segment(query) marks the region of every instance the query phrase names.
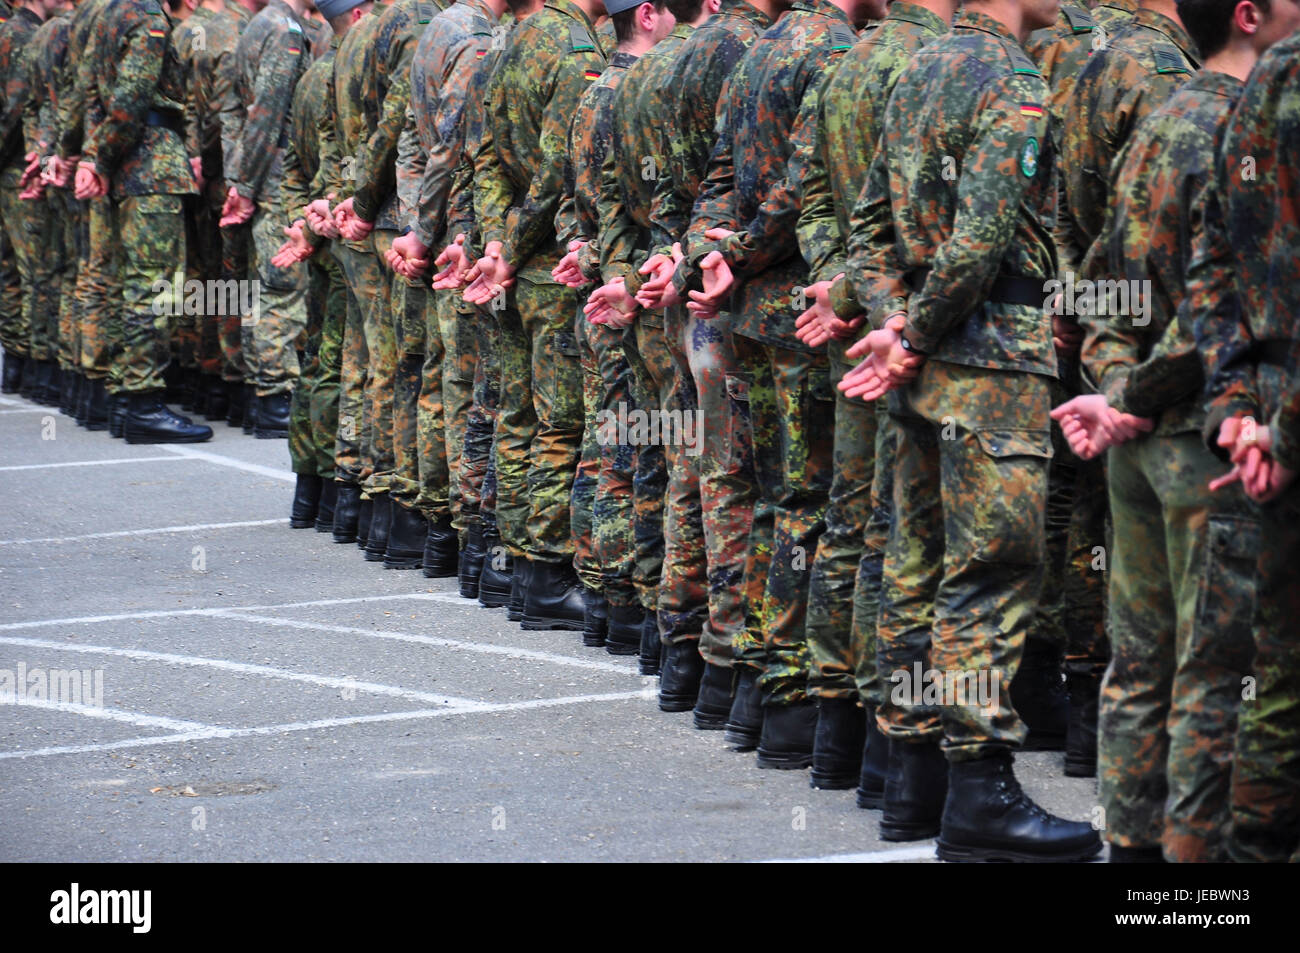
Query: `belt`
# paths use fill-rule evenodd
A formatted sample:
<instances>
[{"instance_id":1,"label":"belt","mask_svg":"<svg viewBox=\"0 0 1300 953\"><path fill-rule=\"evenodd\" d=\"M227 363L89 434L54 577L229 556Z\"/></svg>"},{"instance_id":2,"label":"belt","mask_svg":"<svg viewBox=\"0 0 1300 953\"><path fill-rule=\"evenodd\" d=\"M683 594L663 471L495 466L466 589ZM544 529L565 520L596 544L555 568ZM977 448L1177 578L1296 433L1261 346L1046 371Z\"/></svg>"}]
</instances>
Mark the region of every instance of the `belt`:
<instances>
[{"instance_id":1,"label":"belt","mask_svg":"<svg viewBox=\"0 0 1300 953\"><path fill-rule=\"evenodd\" d=\"M1262 339L1254 342L1250 350L1250 355L1256 364L1272 365L1285 368L1289 363L1292 357L1294 343L1289 339Z\"/></svg>"},{"instance_id":2,"label":"belt","mask_svg":"<svg viewBox=\"0 0 1300 953\"><path fill-rule=\"evenodd\" d=\"M1008 304L1042 308L1045 301L1044 280L1011 275L999 274L995 279L987 299L989 303ZM911 269L904 274L904 281L913 293L920 293L931 270L928 266Z\"/></svg>"},{"instance_id":3,"label":"belt","mask_svg":"<svg viewBox=\"0 0 1300 953\"><path fill-rule=\"evenodd\" d=\"M183 134L184 125L183 118L179 113L171 112L166 112L150 109L145 118L146 125L165 128L169 129L179 134Z\"/></svg>"}]
</instances>

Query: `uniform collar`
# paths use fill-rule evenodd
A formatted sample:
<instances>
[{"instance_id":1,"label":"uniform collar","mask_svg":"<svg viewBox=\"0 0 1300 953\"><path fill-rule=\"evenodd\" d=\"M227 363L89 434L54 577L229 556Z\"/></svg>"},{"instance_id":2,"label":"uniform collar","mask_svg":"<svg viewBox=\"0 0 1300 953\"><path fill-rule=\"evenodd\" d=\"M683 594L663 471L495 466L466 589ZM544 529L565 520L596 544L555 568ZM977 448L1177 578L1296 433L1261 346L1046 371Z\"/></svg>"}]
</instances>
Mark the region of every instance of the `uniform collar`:
<instances>
[{"instance_id":1,"label":"uniform collar","mask_svg":"<svg viewBox=\"0 0 1300 953\"><path fill-rule=\"evenodd\" d=\"M1239 96L1244 87L1244 83L1235 77L1213 70L1201 69L1187 82L1186 86L1218 94L1234 100Z\"/></svg>"},{"instance_id":2,"label":"uniform collar","mask_svg":"<svg viewBox=\"0 0 1300 953\"><path fill-rule=\"evenodd\" d=\"M1138 10L1138 0L1105 0L1098 6L1105 6L1120 10L1129 14L1136 14Z\"/></svg>"},{"instance_id":3,"label":"uniform collar","mask_svg":"<svg viewBox=\"0 0 1300 953\"><path fill-rule=\"evenodd\" d=\"M717 16L730 15L751 21L763 30L770 26L772 22L771 18L765 13L744 0L722 0Z\"/></svg>"},{"instance_id":4,"label":"uniform collar","mask_svg":"<svg viewBox=\"0 0 1300 953\"><path fill-rule=\"evenodd\" d=\"M615 50L609 59L608 65L615 68L628 69L639 59L638 55L633 54L620 50Z\"/></svg>"},{"instance_id":5,"label":"uniform collar","mask_svg":"<svg viewBox=\"0 0 1300 953\"><path fill-rule=\"evenodd\" d=\"M795 0L790 9L799 10L820 15L842 21L852 27L852 22L847 14L828 0Z\"/></svg>"},{"instance_id":6,"label":"uniform collar","mask_svg":"<svg viewBox=\"0 0 1300 953\"><path fill-rule=\"evenodd\" d=\"M551 8L565 15L578 20L586 26L592 38L596 37L597 30L595 26L582 9L570 0L546 0L544 6Z\"/></svg>"},{"instance_id":7,"label":"uniform collar","mask_svg":"<svg viewBox=\"0 0 1300 953\"><path fill-rule=\"evenodd\" d=\"M917 4L906 2L906 0L897 0L890 6L885 20L899 20L925 27L941 32L947 32L951 25L928 9Z\"/></svg>"},{"instance_id":8,"label":"uniform collar","mask_svg":"<svg viewBox=\"0 0 1300 953\"><path fill-rule=\"evenodd\" d=\"M957 13L953 23L953 29L961 28L982 31L1012 42L1019 45L1019 41L1004 24L986 14L964 8L960 8Z\"/></svg>"},{"instance_id":9,"label":"uniform collar","mask_svg":"<svg viewBox=\"0 0 1300 953\"><path fill-rule=\"evenodd\" d=\"M497 24L498 18L494 11L487 4L484 0L456 0L457 3L463 4L485 18L491 24Z\"/></svg>"},{"instance_id":10,"label":"uniform collar","mask_svg":"<svg viewBox=\"0 0 1300 953\"><path fill-rule=\"evenodd\" d=\"M670 36L675 38L684 39L688 38L694 32L694 26L688 23L677 22Z\"/></svg>"},{"instance_id":11,"label":"uniform collar","mask_svg":"<svg viewBox=\"0 0 1300 953\"><path fill-rule=\"evenodd\" d=\"M1149 8L1139 8L1135 15L1134 22L1166 35L1193 63L1199 63L1199 51L1182 25L1161 13Z\"/></svg>"}]
</instances>

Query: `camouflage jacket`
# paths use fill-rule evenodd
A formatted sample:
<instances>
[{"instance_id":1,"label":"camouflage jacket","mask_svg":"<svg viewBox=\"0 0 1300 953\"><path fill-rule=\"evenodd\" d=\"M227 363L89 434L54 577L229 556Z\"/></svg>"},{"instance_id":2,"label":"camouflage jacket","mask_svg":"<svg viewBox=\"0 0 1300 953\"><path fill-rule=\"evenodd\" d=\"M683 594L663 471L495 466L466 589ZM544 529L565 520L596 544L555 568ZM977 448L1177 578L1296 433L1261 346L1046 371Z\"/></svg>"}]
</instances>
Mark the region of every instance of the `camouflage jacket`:
<instances>
[{"instance_id":1,"label":"camouflage jacket","mask_svg":"<svg viewBox=\"0 0 1300 953\"><path fill-rule=\"evenodd\" d=\"M1252 73L1229 119L1216 160L1213 185L1206 203L1204 233L1193 251L1188 287L1195 336L1207 383L1206 395L1211 401L1204 431L1210 450L1223 455L1214 441L1220 421L1229 416L1249 415L1271 426L1274 458L1290 469L1300 469L1300 339L1295 318L1300 309L1300 259L1295 224L1300 213L1300 196L1294 186L1294 149L1300 146L1300 34L1295 34L1269 48ZM1263 364L1274 370L1261 373Z\"/></svg>"},{"instance_id":2,"label":"camouflage jacket","mask_svg":"<svg viewBox=\"0 0 1300 953\"><path fill-rule=\"evenodd\" d=\"M932 359L962 365L1050 374L1057 370L1049 322L1041 305L1010 304L996 299L995 284L1000 277L1040 289L1055 272L1054 246L1041 218L1050 197L1051 148L1047 139L1046 84L1019 42L1001 23L981 13L963 10L955 18L952 32L920 49L895 85L884 116L881 146L869 169L864 220L866 286L901 275L912 294L865 301L865 311L907 310L906 339Z\"/></svg>"},{"instance_id":3,"label":"camouflage jacket","mask_svg":"<svg viewBox=\"0 0 1300 953\"><path fill-rule=\"evenodd\" d=\"M801 208L797 228L800 250L809 264L811 281L829 280L844 271L849 279L847 242L852 229L851 216L863 189L868 169L879 141L885 106L897 80L917 49L949 32L949 25L929 10L901 0L890 5L888 16L865 34L840 60L823 84L817 100L817 123L814 135L800 148L805 150ZM845 291L853 285L851 280L836 290Z\"/></svg>"},{"instance_id":4,"label":"camouflage jacket","mask_svg":"<svg viewBox=\"0 0 1300 953\"><path fill-rule=\"evenodd\" d=\"M572 117L564 166L564 185L555 220L556 237L561 249L567 249L569 241L580 240L588 242L579 258L583 271L589 279L599 279L600 220L597 206L603 165L612 151L613 125L613 103L616 93L638 60L637 56L616 49L601 76L585 91Z\"/></svg>"},{"instance_id":5,"label":"camouflage jacket","mask_svg":"<svg viewBox=\"0 0 1300 953\"><path fill-rule=\"evenodd\" d=\"M612 146L606 154L600 172L596 212L599 218L596 268L592 271L584 264L584 271L607 282L622 276L628 290L634 294L645 280L638 270L654 246L671 246L673 239L653 226L651 208L659 176L667 174L668 128L667 84L679 51L694 29L688 24L677 24L673 32L644 54L629 71L626 80L612 98Z\"/></svg>"},{"instance_id":6,"label":"camouflage jacket","mask_svg":"<svg viewBox=\"0 0 1300 953\"><path fill-rule=\"evenodd\" d=\"M320 165L319 129L322 113L327 107L333 64L339 41L336 37L325 54L314 62L303 75L295 88L291 106L290 129L284 155L280 202L289 223L304 217L306 206L319 197L311 193L311 184L315 178ZM308 237L315 237L307 230Z\"/></svg>"},{"instance_id":7,"label":"camouflage jacket","mask_svg":"<svg viewBox=\"0 0 1300 953\"><path fill-rule=\"evenodd\" d=\"M1072 96L1066 105L1060 169L1064 194L1057 237L1062 270L1096 277L1089 269L1104 268L1104 256L1096 245L1111 194L1110 174L1116 156L1136 126L1166 100L1199 66L1192 41L1180 24L1150 9L1140 9L1129 24L1094 53L1079 76Z\"/></svg>"},{"instance_id":8,"label":"camouflage jacket","mask_svg":"<svg viewBox=\"0 0 1300 953\"><path fill-rule=\"evenodd\" d=\"M672 242L684 237L691 218L692 208L704 179L716 136L718 101L725 81L754 40L772 25L769 16L743 0L722 0L719 11L694 30L682 43L674 59L665 93L665 138L669 144L665 172L657 177L650 215L656 231Z\"/></svg>"},{"instance_id":9,"label":"camouflage jacket","mask_svg":"<svg viewBox=\"0 0 1300 953\"><path fill-rule=\"evenodd\" d=\"M376 125L358 151L355 166L354 210L360 219L390 230L399 228L395 172L399 139L411 98L411 63L420 35L434 18L446 8L448 0L398 0L380 17L375 34L375 90L378 97L380 112Z\"/></svg>"},{"instance_id":10,"label":"camouflage jacket","mask_svg":"<svg viewBox=\"0 0 1300 953\"><path fill-rule=\"evenodd\" d=\"M1101 49L1115 36L1124 29L1137 13L1139 0L1106 0L1090 9L1090 15L1094 23L1094 29L1097 35L1093 38L1094 49Z\"/></svg>"},{"instance_id":11,"label":"camouflage jacket","mask_svg":"<svg viewBox=\"0 0 1300 953\"><path fill-rule=\"evenodd\" d=\"M483 135L474 161L475 214L484 242L502 241L504 259L521 271L536 258L531 277L550 282L550 270L561 256L556 241L554 220L561 199L569 123L585 90L605 69L605 56L597 44L594 25L571 0L547 0L542 10L529 16L512 30L487 89Z\"/></svg>"},{"instance_id":12,"label":"camouflage jacket","mask_svg":"<svg viewBox=\"0 0 1300 953\"><path fill-rule=\"evenodd\" d=\"M206 47L207 23L215 17L209 9L200 6L195 9L188 18L176 24L172 34L172 40L182 71L182 80L185 91L185 139L187 152L191 157L199 155L199 133L193 99L193 86L195 79L195 64L196 47Z\"/></svg>"},{"instance_id":13,"label":"camouflage jacket","mask_svg":"<svg viewBox=\"0 0 1300 953\"><path fill-rule=\"evenodd\" d=\"M469 89L480 66L488 57L495 38L499 46L505 36L492 10L481 0L459 0L432 19L419 38L411 63L410 97L396 171L403 221L428 248L443 240L447 227L452 180L464 148L464 117Z\"/></svg>"},{"instance_id":14,"label":"camouflage jacket","mask_svg":"<svg viewBox=\"0 0 1300 953\"><path fill-rule=\"evenodd\" d=\"M1025 47L1040 69L1049 88L1048 105L1055 131L1063 121L1065 108L1081 72L1093 52L1096 24L1092 16L1085 8L1071 5L1062 5L1056 26L1032 32ZM1054 131L1057 143L1060 144L1059 133Z\"/></svg>"},{"instance_id":15,"label":"camouflage jacket","mask_svg":"<svg viewBox=\"0 0 1300 953\"><path fill-rule=\"evenodd\" d=\"M1198 398L1204 383L1192 328L1180 306L1185 296L1187 266L1193 236L1201 230L1206 188L1212 174L1215 150L1232 107L1241 90L1241 82L1225 74L1207 71L1193 77L1136 129L1121 154L1114 184L1114 199L1102 230L1102 246L1108 256L1107 275L1130 284L1123 295L1113 298L1106 292L1096 294L1091 308L1077 316L1086 333L1081 359L1097 387L1115 408L1144 417L1161 416L1159 433L1199 431L1205 417Z\"/></svg>"},{"instance_id":16,"label":"camouflage jacket","mask_svg":"<svg viewBox=\"0 0 1300 953\"><path fill-rule=\"evenodd\" d=\"M290 103L297 83L312 61L312 35L307 33L303 20L282 0L271 0L242 30L231 61L232 90L242 107L222 115L232 149L224 155L224 176L240 195L263 204L279 201L284 147L287 141Z\"/></svg>"},{"instance_id":17,"label":"camouflage jacket","mask_svg":"<svg viewBox=\"0 0 1300 953\"><path fill-rule=\"evenodd\" d=\"M100 18L111 0L85 0L74 9L71 16L67 58L60 79L60 98L58 112L59 140L59 154L66 158L80 154L87 131L102 119L94 94L96 77L89 65L93 58L95 41L100 32Z\"/></svg>"},{"instance_id":18,"label":"camouflage jacket","mask_svg":"<svg viewBox=\"0 0 1300 953\"><path fill-rule=\"evenodd\" d=\"M34 34L27 60L30 72L30 84L32 92L25 109L23 125L27 150L42 156L48 154L57 137L57 122L59 95L59 81L67 55L70 18L65 15L58 15L47 20Z\"/></svg>"},{"instance_id":19,"label":"camouflage jacket","mask_svg":"<svg viewBox=\"0 0 1300 953\"><path fill-rule=\"evenodd\" d=\"M28 101L32 94L30 68L26 57L42 21L27 8L19 8L0 28L0 170L21 172L25 151L23 120Z\"/></svg>"},{"instance_id":20,"label":"camouflage jacket","mask_svg":"<svg viewBox=\"0 0 1300 953\"><path fill-rule=\"evenodd\" d=\"M683 246L692 269L712 248L720 248L740 280L731 305L732 332L795 350L807 350L794 334L804 284L808 284L808 268L799 252L795 233L800 207L796 184L803 178L796 148L815 132L816 96L826 69L857 42L855 32L845 13L825 0L796 0L789 12L757 39L727 78L719 102L718 137ZM717 243L704 238L706 228L727 228L737 233Z\"/></svg>"}]
</instances>

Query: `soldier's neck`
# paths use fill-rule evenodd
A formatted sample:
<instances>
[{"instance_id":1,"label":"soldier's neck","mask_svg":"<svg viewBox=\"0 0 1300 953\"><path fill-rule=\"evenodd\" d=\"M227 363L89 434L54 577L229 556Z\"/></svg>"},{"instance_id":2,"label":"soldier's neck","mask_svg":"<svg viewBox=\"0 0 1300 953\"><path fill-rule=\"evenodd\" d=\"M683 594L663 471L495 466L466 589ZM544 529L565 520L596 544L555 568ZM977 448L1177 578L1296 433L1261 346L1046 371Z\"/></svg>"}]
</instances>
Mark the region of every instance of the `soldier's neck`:
<instances>
[{"instance_id":1,"label":"soldier's neck","mask_svg":"<svg viewBox=\"0 0 1300 953\"><path fill-rule=\"evenodd\" d=\"M1144 9L1148 9L1165 16L1181 25L1181 21L1178 15L1175 0L1140 0L1139 4L1139 8Z\"/></svg>"},{"instance_id":2,"label":"soldier's neck","mask_svg":"<svg viewBox=\"0 0 1300 953\"><path fill-rule=\"evenodd\" d=\"M1015 0L968 0L964 9L987 16L1001 24L1023 45L1032 31L1036 27L1027 23L1020 3Z\"/></svg>"},{"instance_id":3,"label":"soldier's neck","mask_svg":"<svg viewBox=\"0 0 1300 953\"><path fill-rule=\"evenodd\" d=\"M299 18L306 19L308 7L307 0L282 0L286 5L290 7Z\"/></svg>"},{"instance_id":4,"label":"soldier's neck","mask_svg":"<svg viewBox=\"0 0 1300 953\"><path fill-rule=\"evenodd\" d=\"M908 0L908 1L932 13L947 23L951 23L960 4L959 0Z\"/></svg>"},{"instance_id":5,"label":"soldier's neck","mask_svg":"<svg viewBox=\"0 0 1300 953\"><path fill-rule=\"evenodd\" d=\"M602 0L571 0L574 4L581 9L593 24L605 12L605 8Z\"/></svg>"},{"instance_id":6,"label":"soldier's neck","mask_svg":"<svg viewBox=\"0 0 1300 953\"><path fill-rule=\"evenodd\" d=\"M1202 65L1203 70L1226 74L1244 83L1260 57L1259 53L1251 44L1248 38L1237 35L1230 39L1224 49L1205 59Z\"/></svg>"}]
</instances>

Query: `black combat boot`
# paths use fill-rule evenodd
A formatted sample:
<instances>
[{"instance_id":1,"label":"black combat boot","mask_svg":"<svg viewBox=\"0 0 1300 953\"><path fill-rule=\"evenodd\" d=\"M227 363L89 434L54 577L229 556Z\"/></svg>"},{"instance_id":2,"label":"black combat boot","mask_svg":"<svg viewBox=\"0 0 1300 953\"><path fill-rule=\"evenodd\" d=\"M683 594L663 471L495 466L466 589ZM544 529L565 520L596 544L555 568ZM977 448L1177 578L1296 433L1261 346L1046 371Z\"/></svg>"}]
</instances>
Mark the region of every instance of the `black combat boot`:
<instances>
[{"instance_id":1,"label":"black combat boot","mask_svg":"<svg viewBox=\"0 0 1300 953\"><path fill-rule=\"evenodd\" d=\"M507 606L507 620L515 622L523 622L524 612L527 591L531 581L533 563L524 556L515 560L511 583L511 591Z\"/></svg>"},{"instance_id":2,"label":"black combat boot","mask_svg":"<svg viewBox=\"0 0 1300 953\"><path fill-rule=\"evenodd\" d=\"M889 761L889 743L880 731L876 719L876 709L868 704L865 708L865 727L861 769L856 796L857 807L869 810L881 809L884 804L884 791Z\"/></svg>"},{"instance_id":3,"label":"black combat boot","mask_svg":"<svg viewBox=\"0 0 1300 953\"><path fill-rule=\"evenodd\" d=\"M418 509L406 507L395 501L391 505L391 517L384 560L384 568L397 570L422 568L426 539L430 531L430 525L424 515Z\"/></svg>"},{"instance_id":4,"label":"black combat boot","mask_svg":"<svg viewBox=\"0 0 1300 953\"><path fill-rule=\"evenodd\" d=\"M359 549L366 550L368 536L373 516L374 504L374 499L362 499L359 505L359 514L355 542Z\"/></svg>"},{"instance_id":5,"label":"black combat boot","mask_svg":"<svg viewBox=\"0 0 1300 953\"><path fill-rule=\"evenodd\" d=\"M1089 675L1071 675L1067 677L1069 714L1064 765L1064 775L1071 777L1092 777L1096 775L1100 677Z\"/></svg>"},{"instance_id":6,"label":"black combat boot","mask_svg":"<svg viewBox=\"0 0 1300 953\"><path fill-rule=\"evenodd\" d=\"M9 394L19 393L21 388L25 358L5 350L4 355L2 375L0 379L0 393Z\"/></svg>"},{"instance_id":7,"label":"black combat boot","mask_svg":"<svg viewBox=\"0 0 1300 953\"><path fill-rule=\"evenodd\" d=\"M724 741L737 751L753 751L759 744L765 715L758 683L758 672L747 666L737 666L737 679L733 702L725 724Z\"/></svg>"},{"instance_id":8,"label":"black combat boot","mask_svg":"<svg viewBox=\"0 0 1300 953\"><path fill-rule=\"evenodd\" d=\"M244 383L243 388L243 402L244 412L242 420L242 430L247 435L253 435L256 427L258 408L258 398L254 384Z\"/></svg>"},{"instance_id":9,"label":"black combat boot","mask_svg":"<svg viewBox=\"0 0 1300 953\"><path fill-rule=\"evenodd\" d=\"M500 608L508 605L512 591L514 562L513 558L505 548L497 531L493 528L483 528L483 542L484 558L478 588L478 601L481 606L488 608Z\"/></svg>"},{"instance_id":10,"label":"black combat boot","mask_svg":"<svg viewBox=\"0 0 1300 953\"><path fill-rule=\"evenodd\" d=\"M656 612L648 610L642 624L639 645L639 673L644 676L660 676L666 646L658 625ZM692 698L691 707L695 704ZM676 710L688 710L684 708Z\"/></svg>"},{"instance_id":11,"label":"black combat boot","mask_svg":"<svg viewBox=\"0 0 1300 953\"><path fill-rule=\"evenodd\" d=\"M122 437L125 415L125 395L117 394L109 395L106 389L106 379L101 378L92 382L86 405L86 430L91 431L101 431L109 429L111 436ZM113 433L115 422L117 432Z\"/></svg>"},{"instance_id":12,"label":"black combat boot","mask_svg":"<svg viewBox=\"0 0 1300 953\"><path fill-rule=\"evenodd\" d=\"M698 730L723 730L732 705L733 670L706 662L700 682L699 692L693 714L694 727Z\"/></svg>"},{"instance_id":13,"label":"black combat boot","mask_svg":"<svg viewBox=\"0 0 1300 953\"><path fill-rule=\"evenodd\" d=\"M385 557L392 520L392 501L389 493L382 493L372 500L372 514L366 538L366 545L364 551L364 560L372 562L382 562Z\"/></svg>"},{"instance_id":14,"label":"black combat boot","mask_svg":"<svg viewBox=\"0 0 1300 953\"><path fill-rule=\"evenodd\" d=\"M291 395L287 390L276 394L257 398L256 420L254 427L254 434L257 439L271 439L286 438L288 434L291 406Z\"/></svg>"},{"instance_id":15,"label":"black combat boot","mask_svg":"<svg viewBox=\"0 0 1300 953\"><path fill-rule=\"evenodd\" d=\"M426 529L422 552L423 575L428 578L445 578L459 575L459 534L452 526L450 514L426 523Z\"/></svg>"},{"instance_id":16,"label":"black combat boot","mask_svg":"<svg viewBox=\"0 0 1300 953\"><path fill-rule=\"evenodd\" d=\"M227 418L229 407L229 398L227 386L219 376L211 375L204 375L201 385L204 395L204 403L203 415L207 421L219 421Z\"/></svg>"},{"instance_id":17,"label":"black combat boot","mask_svg":"<svg viewBox=\"0 0 1300 953\"><path fill-rule=\"evenodd\" d=\"M1022 750L1060 751L1065 747L1068 712L1068 704L1063 680L1061 651L1037 638L1027 638L1020 666L1010 686L1011 703L1029 730Z\"/></svg>"},{"instance_id":18,"label":"black combat boot","mask_svg":"<svg viewBox=\"0 0 1300 953\"><path fill-rule=\"evenodd\" d=\"M361 505L360 494L361 490L358 484L347 482L338 482L337 487L332 532L333 542L343 544L354 543L357 538L359 518Z\"/></svg>"},{"instance_id":19,"label":"black combat boot","mask_svg":"<svg viewBox=\"0 0 1300 953\"><path fill-rule=\"evenodd\" d=\"M193 423L171 411L162 401L162 391L130 393L123 423L124 435L127 444L201 443L212 438L211 427Z\"/></svg>"},{"instance_id":20,"label":"black combat boot","mask_svg":"<svg viewBox=\"0 0 1300 953\"><path fill-rule=\"evenodd\" d=\"M605 645L608 631L609 613L609 606L603 593L583 586L584 624L582 632L582 645L590 647L599 647Z\"/></svg>"},{"instance_id":21,"label":"black combat boot","mask_svg":"<svg viewBox=\"0 0 1300 953\"><path fill-rule=\"evenodd\" d=\"M922 840L938 836L948 791L948 764L937 742L908 743L895 740L888 742L888 761L884 789L880 834L882 840L895 842Z\"/></svg>"},{"instance_id":22,"label":"black combat boot","mask_svg":"<svg viewBox=\"0 0 1300 953\"><path fill-rule=\"evenodd\" d=\"M457 573L460 597L468 599L477 599L485 556L483 544L482 526L477 522L468 527L465 547L459 552L458 569Z\"/></svg>"},{"instance_id":23,"label":"black combat boot","mask_svg":"<svg viewBox=\"0 0 1300 953\"><path fill-rule=\"evenodd\" d=\"M54 365L51 361L38 360L34 363L35 369L34 380L30 396L31 400L42 405L50 405L50 395L52 391L52 377Z\"/></svg>"},{"instance_id":24,"label":"black combat boot","mask_svg":"<svg viewBox=\"0 0 1300 953\"><path fill-rule=\"evenodd\" d=\"M1165 863L1161 846L1126 847L1110 844L1108 863L1145 863L1156 864Z\"/></svg>"},{"instance_id":25,"label":"black combat boot","mask_svg":"<svg viewBox=\"0 0 1300 953\"><path fill-rule=\"evenodd\" d=\"M322 488L321 478L313 474L297 474L295 491L291 506L290 527L294 529L314 528L318 511Z\"/></svg>"},{"instance_id":26,"label":"black combat boot","mask_svg":"<svg viewBox=\"0 0 1300 953\"><path fill-rule=\"evenodd\" d=\"M827 790L842 790L855 787L860 779L862 754L865 735L865 721L856 699L822 698L818 700L818 709L810 783L813 788Z\"/></svg>"},{"instance_id":27,"label":"black combat boot","mask_svg":"<svg viewBox=\"0 0 1300 953\"><path fill-rule=\"evenodd\" d=\"M582 588L570 561L559 563L546 563L530 561L530 576L525 598L521 629L532 631L555 629L582 632L584 624L584 608L582 598Z\"/></svg>"},{"instance_id":28,"label":"black combat boot","mask_svg":"<svg viewBox=\"0 0 1300 953\"><path fill-rule=\"evenodd\" d=\"M196 369L183 368L180 386L181 393L180 400L181 409L195 412L201 412L202 406L200 402L201 392L199 385L199 375Z\"/></svg>"},{"instance_id":29,"label":"black combat boot","mask_svg":"<svg viewBox=\"0 0 1300 953\"><path fill-rule=\"evenodd\" d=\"M328 533L332 532L335 516L339 483L331 476L322 478L322 488L315 523L315 531L319 533Z\"/></svg>"},{"instance_id":30,"label":"black combat boot","mask_svg":"<svg viewBox=\"0 0 1300 953\"><path fill-rule=\"evenodd\" d=\"M667 712L679 712L693 710L698 700L701 682L706 668L704 660L700 653L700 643L697 637L670 643L661 642L662 652L661 677L658 700L660 710ZM646 662L646 647L643 647L642 663Z\"/></svg>"},{"instance_id":31,"label":"black combat boot","mask_svg":"<svg viewBox=\"0 0 1300 953\"><path fill-rule=\"evenodd\" d=\"M1049 814L1024 793L1012 770L1013 759L1010 751L1002 751L977 760L955 761L949 764L949 785L938 843L938 858L949 861L1073 862L1089 859L1102 850L1099 834L1088 823L1071 821Z\"/></svg>"},{"instance_id":32,"label":"black combat boot","mask_svg":"<svg viewBox=\"0 0 1300 953\"><path fill-rule=\"evenodd\" d=\"M226 419L228 426L242 428L244 420L246 402L245 397L245 386L239 382L225 381L228 397Z\"/></svg>"},{"instance_id":33,"label":"black combat boot","mask_svg":"<svg viewBox=\"0 0 1300 953\"><path fill-rule=\"evenodd\" d=\"M629 606L609 606L607 633L604 644L606 650L609 654L622 656L639 655L646 613L639 604L635 603Z\"/></svg>"},{"instance_id":34,"label":"black combat boot","mask_svg":"<svg viewBox=\"0 0 1300 953\"><path fill-rule=\"evenodd\" d=\"M81 388L81 375L75 370L67 369L62 371L62 384L60 394L60 410L65 416L74 417Z\"/></svg>"},{"instance_id":35,"label":"black combat boot","mask_svg":"<svg viewBox=\"0 0 1300 953\"><path fill-rule=\"evenodd\" d=\"M164 393L160 395L160 401L167 403L183 404L185 397L185 372L174 358L163 370Z\"/></svg>"},{"instance_id":36,"label":"black combat boot","mask_svg":"<svg viewBox=\"0 0 1300 953\"><path fill-rule=\"evenodd\" d=\"M29 356L23 363L21 380L18 393L21 397L32 400L38 387L39 369L39 362Z\"/></svg>"},{"instance_id":37,"label":"black combat boot","mask_svg":"<svg viewBox=\"0 0 1300 953\"><path fill-rule=\"evenodd\" d=\"M764 700L764 720L757 752L757 767L762 768L790 769L797 770L811 767L818 717L817 705L813 699L806 698L786 705L773 705Z\"/></svg>"},{"instance_id":38,"label":"black combat boot","mask_svg":"<svg viewBox=\"0 0 1300 953\"><path fill-rule=\"evenodd\" d=\"M92 394L95 387L95 381L88 378L83 378L83 384L78 394L78 398L74 416L78 426L85 427L89 416L89 408Z\"/></svg>"}]
</instances>

